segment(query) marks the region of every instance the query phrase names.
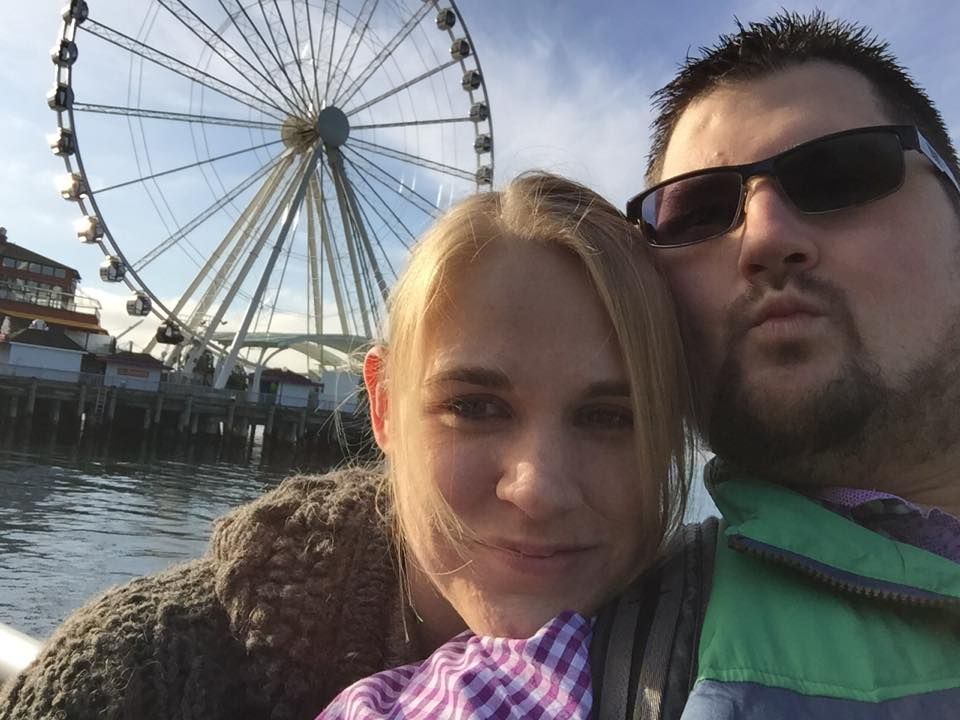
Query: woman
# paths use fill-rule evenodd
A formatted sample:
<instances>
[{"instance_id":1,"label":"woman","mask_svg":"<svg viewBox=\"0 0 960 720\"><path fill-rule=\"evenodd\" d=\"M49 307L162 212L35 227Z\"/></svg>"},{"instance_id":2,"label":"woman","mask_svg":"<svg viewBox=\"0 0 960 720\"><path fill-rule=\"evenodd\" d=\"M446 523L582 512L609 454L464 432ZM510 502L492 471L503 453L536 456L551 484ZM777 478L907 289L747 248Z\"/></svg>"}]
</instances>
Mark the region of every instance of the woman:
<instances>
[{"instance_id":1,"label":"woman","mask_svg":"<svg viewBox=\"0 0 960 720\"><path fill-rule=\"evenodd\" d=\"M378 671L422 659L463 628L490 635L526 637L563 609L589 614L649 565L664 537L681 518L687 484L686 378L671 300L634 232L614 208L587 189L557 177L535 174L521 177L501 192L470 197L445 216L423 237L391 299L387 347L372 351L364 364L375 437L387 456L387 470L344 470L318 478L297 477L217 523L208 557L111 591L67 620L34 663L0 698L0 718L68 717L205 718L310 718L348 684Z\"/></svg>"}]
</instances>

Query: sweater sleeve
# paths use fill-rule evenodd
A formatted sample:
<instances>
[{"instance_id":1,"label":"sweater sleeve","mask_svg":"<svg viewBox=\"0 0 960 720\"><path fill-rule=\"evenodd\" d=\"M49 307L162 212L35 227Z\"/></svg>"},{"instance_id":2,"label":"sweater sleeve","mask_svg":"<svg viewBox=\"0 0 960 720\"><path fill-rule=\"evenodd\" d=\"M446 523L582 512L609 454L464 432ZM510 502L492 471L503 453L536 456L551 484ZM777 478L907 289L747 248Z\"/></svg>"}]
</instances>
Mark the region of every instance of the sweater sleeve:
<instances>
[{"instance_id":1,"label":"sweater sleeve","mask_svg":"<svg viewBox=\"0 0 960 720\"><path fill-rule=\"evenodd\" d=\"M231 640L226 614L217 604L213 590L213 571L209 561L197 561L117 587L72 614L44 645L35 661L0 692L0 720L91 720L114 719L167 720L172 717L202 717L212 720L240 717L240 684L237 677L239 647Z\"/></svg>"}]
</instances>

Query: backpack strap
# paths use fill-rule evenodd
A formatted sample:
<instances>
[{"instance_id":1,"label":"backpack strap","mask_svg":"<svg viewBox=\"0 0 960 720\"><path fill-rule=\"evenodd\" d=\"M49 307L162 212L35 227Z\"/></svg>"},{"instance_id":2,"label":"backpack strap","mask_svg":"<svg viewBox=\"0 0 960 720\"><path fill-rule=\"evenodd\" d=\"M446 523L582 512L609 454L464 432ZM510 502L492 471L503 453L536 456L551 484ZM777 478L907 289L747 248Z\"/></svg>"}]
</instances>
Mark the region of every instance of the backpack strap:
<instances>
[{"instance_id":1,"label":"backpack strap","mask_svg":"<svg viewBox=\"0 0 960 720\"><path fill-rule=\"evenodd\" d=\"M698 644L710 591L717 534L717 519L712 517L702 523L685 526L671 544L662 560L630 585L623 594L602 608L595 623L590 655L593 676L594 720L671 720L679 718L696 677Z\"/></svg>"}]
</instances>

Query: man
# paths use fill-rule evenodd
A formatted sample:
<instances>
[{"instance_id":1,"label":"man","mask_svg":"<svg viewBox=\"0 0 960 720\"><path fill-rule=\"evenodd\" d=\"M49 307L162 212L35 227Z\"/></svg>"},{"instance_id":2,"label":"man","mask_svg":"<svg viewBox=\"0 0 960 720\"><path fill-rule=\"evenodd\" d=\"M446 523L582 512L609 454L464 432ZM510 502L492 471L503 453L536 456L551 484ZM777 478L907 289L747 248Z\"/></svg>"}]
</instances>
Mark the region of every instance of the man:
<instances>
[{"instance_id":1,"label":"man","mask_svg":"<svg viewBox=\"0 0 960 720\"><path fill-rule=\"evenodd\" d=\"M628 203L628 216L639 223L669 278L680 308L698 403L698 429L718 458L707 471L707 484L723 516L703 628L685 649L679 629L667 658L694 654L695 682L682 718L956 718L960 707L960 392L960 190L957 157L938 112L881 43L856 25L784 13L761 24L750 24L693 59L655 97L658 106L646 190Z\"/></svg>"}]
</instances>

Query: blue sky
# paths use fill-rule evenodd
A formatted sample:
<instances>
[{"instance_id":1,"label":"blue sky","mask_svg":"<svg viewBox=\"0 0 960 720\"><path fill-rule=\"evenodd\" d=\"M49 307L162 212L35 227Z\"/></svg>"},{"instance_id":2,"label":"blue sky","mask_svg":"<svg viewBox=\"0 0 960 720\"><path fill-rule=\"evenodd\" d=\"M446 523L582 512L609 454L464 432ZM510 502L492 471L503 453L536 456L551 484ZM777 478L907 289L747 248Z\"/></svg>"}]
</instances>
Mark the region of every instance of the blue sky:
<instances>
[{"instance_id":1,"label":"blue sky","mask_svg":"<svg viewBox=\"0 0 960 720\"><path fill-rule=\"evenodd\" d=\"M732 29L734 16L747 20L765 17L787 3L770 1L658 2L527 0L460 0L459 4L483 65L493 114L497 183L531 166L561 172L592 185L619 204L641 188L648 133L650 92L665 82L686 53ZM101 285L96 270L102 258L97 249L80 245L72 228L78 209L59 198L52 180L63 172L63 165L46 147L45 136L55 129L55 118L43 99L55 76L48 54L58 33L60 0L7 3L0 33L5 61L0 66L0 188L0 224L8 228L11 239L81 270L84 290L104 303L103 322L116 333L131 323L121 308L127 292ZM863 22L891 43L893 50L938 104L957 140L960 136L960 50L955 40L960 26L960 5L949 1L833 0L823 3L790 3L788 8L802 11L818 6L834 15ZM142 13L146 1L89 0L92 14L108 22L107 14ZM125 73L105 73L101 79L87 77L87 83L126 83Z\"/></svg>"}]
</instances>

